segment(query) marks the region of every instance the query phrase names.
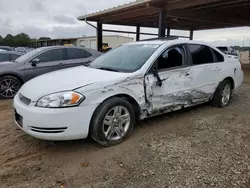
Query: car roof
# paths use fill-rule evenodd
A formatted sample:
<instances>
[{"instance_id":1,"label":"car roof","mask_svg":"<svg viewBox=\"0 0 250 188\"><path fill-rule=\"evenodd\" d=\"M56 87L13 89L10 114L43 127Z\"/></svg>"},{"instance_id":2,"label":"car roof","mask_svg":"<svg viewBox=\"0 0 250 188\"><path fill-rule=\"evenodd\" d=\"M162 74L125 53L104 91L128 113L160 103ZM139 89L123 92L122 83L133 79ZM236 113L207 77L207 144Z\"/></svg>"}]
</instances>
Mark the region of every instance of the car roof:
<instances>
[{"instance_id":1,"label":"car roof","mask_svg":"<svg viewBox=\"0 0 250 188\"><path fill-rule=\"evenodd\" d=\"M205 45L211 47L216 48L216 47L208 43L202 42L203 41L187 40L181 39L167 40L161 39L157 39L155 40L150 40L146 41L148 40L134 42L125 44L125 45L142 44L146 44L161 45L166 44L171 45L184 44L182 43L187 44L196 44Z\"/></svg>"},{"instance_id":2,"label":"car roof","mask_svg":"<svg viewBox=\"0 0 250 188\"><path fill-rule=\"evenodd\" d=\"M86 49L86 48L79 47L77 46L67 46L59 45L57 46L50 46L42 47L38 48L43 50L44 48L44 50L47 49L47 50L50 49L56 49L69 48L73 48Z\"/></svg>"},{"instance_id":3,"label":"car roof","mask_svg":"<svg viewBox=\"0 0 250 188\"><path fill-rule=\"evenodd\" d=\"M0 54L7 54L5 53L10 54L15 54L21 55L25 54L17 51L0 51Z\"/></svg>"}]
</instances>

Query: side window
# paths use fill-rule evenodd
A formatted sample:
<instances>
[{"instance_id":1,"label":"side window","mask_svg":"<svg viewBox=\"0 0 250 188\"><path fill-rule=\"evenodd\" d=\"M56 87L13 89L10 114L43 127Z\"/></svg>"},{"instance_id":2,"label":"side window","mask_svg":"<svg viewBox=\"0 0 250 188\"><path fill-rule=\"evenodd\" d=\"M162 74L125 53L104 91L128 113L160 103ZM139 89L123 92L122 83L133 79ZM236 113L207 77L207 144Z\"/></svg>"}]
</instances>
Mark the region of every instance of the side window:
<instances>
[{"instance_id":1,"label":"side window","mask_svg":"<svg viewBox=\"0 0 250 188\"><path fill-rule=\"evenodd\" d=\"M224 59L223 55L222 55L218 52L216 50L212 49L213 52L215 57L215 62L224 62Z\"/></svg>"},{"instance_id":2,"label":"side window","mask_svg":"<svg viewBox=\"0 0 250 188\"><path fill-rule=\"evenodd\" d=\"M14 61L15 60L19 57L21 56L17 54L10 54L10 61Z\"/></svg>"},{"instance_id":3,"label":"side window","mask_svg":"<svg viewBox=\"0 0 250 188\"><path fill-rule=\"evenodd\" d=\"M189 47L193 62L193 65L198 65L210 63L213 63L214 61L213 55L211 49L207 46L204 45L190 44Z\"/></svg>"},{"instance_id":4,"label":"side window","mask_svg":"<svg viewBox=\"0 0 250 188\"><path fill-rule=\"evenodd\" d=\"M93 55L88 52L82 49L70 48L68 48L67 51L68 55L68 59L76 59L87 58L89 57Z\"/></svg>"},{"instance_id":5,"label":"side window","mask_svg":"<svg viewBox=\"0 0 250 188\"><path fill-rule=\"evenodd\" d=\"M36 57L37 58L38 58L41 63L43 62L58 61L64 60L64 54L63 49L57 49L53 50L50 50L41 54Z\"/></svg>"},{"instance_id":6,"label":"side window","mask_svg":"<svg viewBox=\"0 0 250 188\"><path fill-rule=\"evenodd\" d=\"M185 64L184 59L185 61L185 57L184 48L181 46L175 46L177 47L172 47L167 50L159 57L157 61L158 61L158 70L161 70L171 68L183 66Z\"/></svg>"},{"instance_id":7,"label":"side window","mask_svg":"<svg viewBox=\"0 0 250 188\"><path fill-rule=\"evenodd\" d=\"M9 61L9 54L5 53L0 53L0 62L3 61Z\"/></svg>"}]
</instances>

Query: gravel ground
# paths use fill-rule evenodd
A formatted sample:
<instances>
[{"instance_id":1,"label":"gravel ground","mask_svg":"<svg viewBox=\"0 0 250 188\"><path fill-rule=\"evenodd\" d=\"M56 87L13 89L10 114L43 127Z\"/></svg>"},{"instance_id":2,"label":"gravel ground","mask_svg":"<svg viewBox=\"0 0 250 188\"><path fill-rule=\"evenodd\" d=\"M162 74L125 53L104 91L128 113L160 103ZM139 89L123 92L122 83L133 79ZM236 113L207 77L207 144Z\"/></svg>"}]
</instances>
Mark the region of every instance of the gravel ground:
<instances>
[{"instance_id":1,"label":"gravel ground","mask_svg":"<svg viewBox=\"0 0 250 188\"><path fill-rule=\"evenodd\" d=\"M50 188L108 188L113 187L126 188L139 187L172 188L188 187L201 188L205 187L228 188L246 188L250 187L250 113L250 84L244 84L239 90L234 93L232 103L226 108L222 109L212 107L208 104L172 113L144 121L137 126L128 140L117 146L104 148L90 140L85 140L61 142L53 142L37 140L25 134L16 127L12 121L11 101L0 101L0 173L0 187L22 188L26 187L37 188L41 187Z\"/></svg>"}]
</instances>

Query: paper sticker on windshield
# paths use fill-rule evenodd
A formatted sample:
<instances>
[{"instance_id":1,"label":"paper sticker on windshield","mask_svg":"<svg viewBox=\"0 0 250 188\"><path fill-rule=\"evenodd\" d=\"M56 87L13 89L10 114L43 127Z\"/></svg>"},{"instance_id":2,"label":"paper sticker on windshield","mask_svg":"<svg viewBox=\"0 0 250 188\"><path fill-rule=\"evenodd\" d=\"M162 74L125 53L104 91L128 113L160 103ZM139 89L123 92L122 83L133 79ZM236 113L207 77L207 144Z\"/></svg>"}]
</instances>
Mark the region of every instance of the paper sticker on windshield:
<instances>
[{"instance_id":1,"label":"paper sticker on windshield","mask_svg":"<svg viewBox=\"0 0 250 188\"><path fill-rule=\"evenodd\" d=\"M154 49L159 47L159 45L153 44L146 44L144 45L143 46L143 47L148 48L154 48Z\"/></svg>"}]
</instances>

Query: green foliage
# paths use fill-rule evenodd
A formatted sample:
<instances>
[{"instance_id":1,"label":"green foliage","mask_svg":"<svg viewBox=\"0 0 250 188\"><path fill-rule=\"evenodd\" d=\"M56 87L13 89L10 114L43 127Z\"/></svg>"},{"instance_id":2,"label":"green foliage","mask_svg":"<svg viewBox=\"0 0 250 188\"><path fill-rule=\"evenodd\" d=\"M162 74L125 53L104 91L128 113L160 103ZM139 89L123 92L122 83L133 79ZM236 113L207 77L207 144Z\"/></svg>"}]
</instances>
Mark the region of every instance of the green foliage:
<instances>
[{"instance_id":1,"label":"green foliage","mask_svg":"<svg viewBox=\"0 0 250 188\"><path fill-rule=\"evenodd\" d=\"M21 33L15 36L10 35L12 34L8 34L4 39L1 35L0 38L0 46L4 46L19 47L27 47L31 39L30 38L27 34L23 33Z\"/></svg>"},{"instance_id":2,"label":"green foliage","mask_svg":"<svg viewBox=\"0 0 250 188\"><path fill-rule=\"evenodd\" d=\"M235 50L242 51L250 51L250 47L246 46L244 47L236 46L231 47Z\"/></svg>"}]
</instances>

